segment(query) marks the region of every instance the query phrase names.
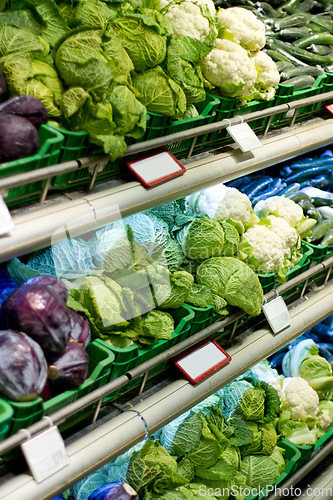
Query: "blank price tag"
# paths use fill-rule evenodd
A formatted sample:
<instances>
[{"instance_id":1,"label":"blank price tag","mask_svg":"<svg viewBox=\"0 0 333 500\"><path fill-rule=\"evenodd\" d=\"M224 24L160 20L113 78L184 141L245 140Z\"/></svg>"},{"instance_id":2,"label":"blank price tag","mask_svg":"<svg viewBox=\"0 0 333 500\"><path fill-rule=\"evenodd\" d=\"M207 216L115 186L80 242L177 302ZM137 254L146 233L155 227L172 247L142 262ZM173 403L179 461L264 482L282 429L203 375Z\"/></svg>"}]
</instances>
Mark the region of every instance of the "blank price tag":
<instances>
[{"instance_id":1,"label":"blank price tag","mask_svg":"<svg viewBox=\"0 0 333 500\"><path fill-rule=\"evenodd\" d=\"M36 482L39 483L51 476L68 465L69 460L61 434L56 426L52 426L52 427L23 443L22 442L21 448L31 472Z\"/></svg>"},{"instance_id":2,"label":"blank price tag","mask_svg":"<svg viewBox=\"0 0 333 500\"><path fill-rule=\"evenodd\" d=\"M328 113L333 114L333 104L328 104L330 105L326 105L325 108L330 112Z\"/></svg>"},{"instance_id":3,"label":"blank price tag","mask_svg":"<svg viewBox=\"0 0 333 500\"><path fill-rule=\"evenodd\" d=\"M248 124L244 122L239 124L227 126L227 130L228 132L242 151L242 152L246 152L258 148L262 146L261 142Z\"/></svg>"},{"instance_id":4,"label":"blank price tag","mask_svg":"<svg viewBox=\"0 0 333 500\"><path fill-rule=\"evenodd\" d=\"M262 309L267 320L273 332L274 333L278 333L291 325L291 318L288 310L283 298L279 296L274 299L263 305Z\"/></svg>"},{"instance_id":5,"label":"blank price tag","mask_svg":"<svg viewBox=\"0 0 333 500\"><path fill-rule=\"evenodd\" d=\"M231 356L212 339L206 339L176 358L174 362L176 367L186 376L191 383L196 384L200 382L230 362Z\"/></svg>"},{"instance_id":6,"label":"blank price tag","mask_svg":"<svg viewBox=\"0 0 333 500\"><path fill-rule=\"evenodd\" d=\"M15 226L10 213L7 206L4 201L1 195L0 196L0 236L3 235L7 234L15 228Z\"/></svg>"},{"instance_id":7,"label":"blank price tag","mask_svg":"<svg viewBox=\"0 0 333 500\"><path fill-rule=\"evenodd\" d=\"M145 187L151 187L160 184L185 173L186 171L185 167L168 151L160 151L158 153L126 163L128 167Z\"/></svg>"}]
</instances>

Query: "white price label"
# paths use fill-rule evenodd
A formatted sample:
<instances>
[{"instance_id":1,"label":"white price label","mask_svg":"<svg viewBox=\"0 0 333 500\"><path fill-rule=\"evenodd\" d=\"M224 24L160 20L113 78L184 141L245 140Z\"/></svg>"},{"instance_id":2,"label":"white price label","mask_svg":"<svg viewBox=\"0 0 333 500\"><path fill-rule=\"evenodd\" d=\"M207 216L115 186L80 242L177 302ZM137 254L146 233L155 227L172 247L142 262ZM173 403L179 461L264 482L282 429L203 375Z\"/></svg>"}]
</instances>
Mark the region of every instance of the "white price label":
<instances>
[{"instance_id":1,"label":"white price label","mask_svg":"<svg viewBox=\"0 0 333 500\"><path fill-rule=\"evenodd\" d=\"M15 226L10 213L7 206L4 201L1 195L0 196L0 236L7 234L15 228Z\"/></svg>"},{"instance_id":2,"label":"white price label","mask_svg":"<svg viewBox=\"0 0 333 500\"><path fill-rule=\"evenodd\" d=\"M278 333L291 325L291 318L288 310L283 298L279 296L267 303L262 306L262 309L267 320L273 332L274 333Z\"/></svg>"},{"instance_id":3,"label":"white price label","mask_svg":"<svg viewBox=\"0 0 333 500\"><path fill-rule=\"evenodd\" d=\"M239 124L227 126L227 130L228 132L243 152L252 151L250 150L258 148L262 146L261 142L248 124L244 122Z\"/></svg>"},{"instance_id":4,"label":"white price label","mask_svg":"<svg viewBox=\"0 0 333 500\"><path fill-rule=\"evenodd\" d=\"M68 465L69 460L62 437L57 427L53 426L45 431L23 443L22 442L21 448L31 472L36 482L39 483L51 476Z\"/></svg>"}]
</instances>

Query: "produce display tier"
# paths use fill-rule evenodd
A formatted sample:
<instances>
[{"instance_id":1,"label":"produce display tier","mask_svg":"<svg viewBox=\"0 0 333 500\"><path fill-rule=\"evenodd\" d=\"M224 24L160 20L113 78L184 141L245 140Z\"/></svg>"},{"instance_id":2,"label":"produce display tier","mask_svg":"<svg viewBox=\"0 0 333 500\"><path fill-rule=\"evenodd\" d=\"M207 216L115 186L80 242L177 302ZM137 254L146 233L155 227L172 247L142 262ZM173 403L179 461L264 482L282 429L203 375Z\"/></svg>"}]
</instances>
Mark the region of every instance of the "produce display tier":
<instances>
[{"instance_id":1,"label":"produce display tier","mask_svg":"<svg viewBox=\"0 0 333 500\"><path fill-rule=\"evenodd\" d=\"M12 500L25 496L30 499L51 498L129 448L210 395L258 362L266 358L313 326L333 313L332 295L333 291L333 280L329 281L315 291L307 293L302 299L289 305L289 311L293 324L277 335L273 335L270 329L264 325L227 350L233 360L222 369L198 385L192 385L183 378L172 378L166 381L152 394L148 392L122 406L116 405L117 410L112 410L94 424L65 440L67 452L70 458L69 465L38 485L27 472L0 478L0 497ZM4 450L5 440L0 446L0 454Z\"/></svg>"},{"instance_id":2,"label":"produce display tier","mask_svg":"<svg viewBox=\"0 0 333 500\"><path fill-rule=\"evenodd\" d=\"M68 232L72 237L103 226L115 220L189 194L220 182L225 182L234 178L254 172L323 146L329 145L332 141L333 119L317 118L308 122L274 132L261 139L262 147L255 149L251 152L241 153L239 149L220 153L213 152L201 157L194 156L188 161L184 161L187 170L185 174L151 189L146 189L137 181L128 182L111 180L109 184L105 182L100 189L97 185L93 192L79 191L71 192L51 198L42 205L36 204L11 210L16 228L11 233L0 239L0 261L4 262L9 259L46 246L53 242L66 238ZM82 160L82 165L95 164L94 159ZM0 190L3 189L0 179Z\"/></svg>"}]
</instances>

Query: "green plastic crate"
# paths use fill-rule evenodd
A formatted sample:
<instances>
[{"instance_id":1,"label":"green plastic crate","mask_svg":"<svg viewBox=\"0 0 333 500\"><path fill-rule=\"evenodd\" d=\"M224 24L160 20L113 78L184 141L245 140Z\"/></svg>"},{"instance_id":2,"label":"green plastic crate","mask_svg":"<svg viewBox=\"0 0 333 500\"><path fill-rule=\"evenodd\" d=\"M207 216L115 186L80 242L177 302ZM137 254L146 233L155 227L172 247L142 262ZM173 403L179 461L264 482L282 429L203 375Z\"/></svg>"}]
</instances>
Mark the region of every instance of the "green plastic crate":
<instances>
[{"instance_id":1,"label":"green plastic crate","mask_svg":"<svg viewBox=\"0 0 333 500\"><path fill-rule=\"evenodd\" d=\"M169 348L188 338L193 318L194 318L194 313L189 306L186 304L180 308L168 311L174 318L176 327L172 335L172 339L168 340L159 340L153 345L143 349L134 344L122 349L111 346L101 340L97 340L112 351L115 357L110 380L114 379L125 374L132 369L159 354ZM148 373L150 379L156 374L161 372L166 366L169 361L164 361ZM123 392L140 383L140 378L134 380L119 391Z\"/></svg>"},{"instance_id":2,"label":"green plastic crate","mask_svg":"<svg viewBox=\"0 0 333 500\"><path fill-rule=\"evenodd\" d=\"M38 131L41 146L38 152L34 155L28 157L5 163L0 165L0 178L3 179L9 176L25 173L45 167L54 165L60 162L60 153L64 138L61 133L48 125L41 125ZM3 197L7 205L11 207L34 200L39 198L42 192L45 180L32 182L19 186L10 188L7 192L3 193Z\"/></svg>"},{"instance_id":3,"label":"green plastic crate","mask_svg":"<svg viewBox=\"0 0 333 500\"><path fill-rule=\"evenodd\" d=\"M317 441L314 446L314 450L312 451L315 451L322 446L326 445L326 444L332 440L333 436L333 426L318 440Z\"/></svg>"},{"instance_id":4,"label":"green plastic crate","mask_svg":"<svg viewBox=\"0 0 333 500\"><path fill-rule=\"evenodd\" d=\"M286 82L278 85L275 97L275 106L318 95L322 93L324 88L324 84L326 79L326 74L324 73L317 77L313 86L299 89L294 89L294 85L290 85ZM314 113L318 111L324 107L324 102L314 104L310 104L302 106L298 109L295 121L299 122L312 117ZM294 110L291 110L280 113L274 115L271 122L271 128L278 128L291 125L294 114Z\"/></svg>"},{"instance_id":5,"label":"green plastic crate","mask_svg":"<svg viewBox=\"0 0 333 500\"><path fill-rule=\"evenodd\" d=\"M256 100L253 100L247 103L243 106L240 106L235 112L235 116L241 116L247 114L252 113L270 108L270 107L274 107L275 103L275 97L271 98L273 99L260 101ZM252 120L248 122L249 125L256 135L262 135L268 122L269 118L268 116L266 117Z\"/></svg>"},{"instance_id":6,"label":"green plastic crate","mask_svg":"<svg viewBox=\"0 0 333 500\"><path fill-rule=\"evenodd\" d=\"M215 115L214 122L217 122L234 117L238 108L237 102L237 98L227 98L212 94L211 93L212 98L218 99L215 108ZM225 128L220 130L213 132L208 133L206 139L206 144L213 147L220 147L224 146L233 142L232 137L228 133Z\"/></svg>"},{"instance_id":7,"label":"green plastic crate","mask_svg":"<svg viewBox=\"0 0 333 500\"><path fill-rule=\"evenodd\" d=\"M113 353L95 340L87 346L87 352L90 359L89 368L90 376L83 384L76 389L67 390L45 402L39 397L32 401L26 402L16 402L5 399L12 409L13 413L10 424L10 434L13 434L22 428L25 428L47 415L49 415L71 403L109 381L112 367L115 357ZM87 414L87 410L77 412L66 420L60 427L67 427L69 423L73 421L77 422L80 416ZM96 404L95 402L90 408Z\"/></svg>"},{"instance_id":8,"label":"green plastic crate","mask_svg":"<svg viewBox=\"0 0 333 500\"><path fill-rule=\"evenodd\" d=\"M322 262L333 250L333 249L329 249L329 247L325 244L323 244L317 245L309 242L305 242L304 245L312 249L312 254L310 258L311 260L311 264L318 264Z\"/></svg>"},{"instance_id":9,"label":"green plastic crate","mask_svg":"<svg viewBox=\"0 0 333 500\"><path fill-rule=\"evenodd\" d=\"M217 98L214 95L207 93L205 101L200 102L195 104L195 105L200 115L194 117L171 121L168 133L170 134L177 133L212 123L212 122L216 121L216 109L219 102ZM173 154L178 157L183 157L187 155L191 147L194 138L189 139L185 139L168 145L165 147ZM193 150L195 153L206 147L209 134L206 133L196 137L195 144Z\"/></svg>"},{"instance_id":10,"label":"green plastic crate","mask_svg":"<svg viewBox=\"0 0 333 500\"><path fill-rule=\"evenodd\" d=\"M210 305L206 307L198 307L191 305L187 306L193 311L194 315L191 326L189 334L192 335L211 325L215 320L215 313L213 308L214 307Z\"/></svg>"},{"instance_id":11,"label":"green plastic crate","mask_svg":"<svg viewBox=\"0 0 333 500\"><path fill-rule=\"evenodd\" d=\"M284 470L277 479L274 485L277 489L284 481L293 475L299 467L299 462L301 458L301 453L297 446L285 439L283 439L276 444L280 447L285 449L285 453L284 457L287 462L287 464ZM273 492L269 487L268 490L265 487L260 494L252 494L246 496L246 500L261 500Z\"/></svg>"},{"instance_id":12,"label":"green plastic crate","mask_svg":"<svg viewBox=\"0 0 333 500\"><path fill-rule=\"evenodd\" d=\"M0 441L3 441L7 436L9 432L10 422L12 418L13 414L13 412L12 408L9 404L8 402L3 399L0 399Z\"/></svg>"}]
</instances>

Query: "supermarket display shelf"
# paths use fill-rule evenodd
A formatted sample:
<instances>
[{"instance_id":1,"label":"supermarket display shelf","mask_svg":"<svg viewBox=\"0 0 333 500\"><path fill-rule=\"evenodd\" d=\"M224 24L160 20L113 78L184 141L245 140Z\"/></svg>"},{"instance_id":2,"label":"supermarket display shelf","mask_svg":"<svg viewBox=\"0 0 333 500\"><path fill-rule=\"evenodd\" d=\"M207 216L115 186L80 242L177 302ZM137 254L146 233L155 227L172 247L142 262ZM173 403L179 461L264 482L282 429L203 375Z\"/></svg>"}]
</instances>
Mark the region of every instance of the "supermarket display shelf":
<instances>
[{"instance_id":1,"label":"supermarket display shelf","mask_svg":"<svg viewBox=\"0 0 333 500\"><path fill-rule=\"evenodd\" d=\"M301 299L289 305L289 310L292 320L292 325L274 336L268 327L263 326L227 350L233 360L222 369L198 385L192 385L183 378L171 379L170 383L151 395L139 397L139 402L129 403L122 413L118 413L112 418L104 418L89 427L89 431L78 433L79 437L72 436L66 441L66 449L69 456L69 465L39 484L26 472L0 480L0 498L11 500L24 497L30 500L50 499L91 472L117 456L179 415L207 397L242 373L333 313L332 295L333 291L333 280L329 280L326 284L307 294Z\"/></svg>"},{"instance_id":2,"label":"supermarket display shelf","mask_svg":"<svg viewBox=\"0 0 333 500\"><path fill-rule=\"evenodd\" d=\"M70 236L74 237L85 232L95 229L120 218L189 194L206 187L257 171L320 147L328 145L332 142L333 119L319 118L270 134L261 139L262 147L242 154L239 149L217 154L208 154L199 158L194 156L186 165L187 172L182 176L147 190L138 182L119 183L113 180L110 188L106 182L101 190L89 193L85 192L72 192L52 198L43 205L37 204L12 210L15 228L11 233L0 238L0 258L1 262L46 246ZM92 160L86 159L85 167Z\"/></svg>"}]
</instances>

